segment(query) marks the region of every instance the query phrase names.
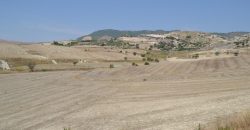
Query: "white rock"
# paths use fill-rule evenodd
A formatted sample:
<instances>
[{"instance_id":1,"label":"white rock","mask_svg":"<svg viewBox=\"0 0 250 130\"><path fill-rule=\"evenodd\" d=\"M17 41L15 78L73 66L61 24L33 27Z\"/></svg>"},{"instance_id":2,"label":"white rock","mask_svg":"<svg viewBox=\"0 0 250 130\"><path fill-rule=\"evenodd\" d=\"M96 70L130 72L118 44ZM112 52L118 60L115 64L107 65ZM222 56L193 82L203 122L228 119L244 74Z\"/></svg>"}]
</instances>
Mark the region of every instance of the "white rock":
<instances>
[{"instance_id":1,"label":"white rock","mask_svg":"<svg viewBox=\"0 0 250 130\"><path fill-rule=\"evenodd\" d=\"M54 64L59 64L54 60L52 60L53 65Z\"/></svg>"},{"instance_id":2,"label":"white rock","mask_svg":"<svg viewBox=\"0 0 250 130\"><path fill-rule=\"evenodd\" d=\"M2 68L4 70L10 70L10 68L7 62L3 60L0 60L0 68Z\"/></svg>"}]
</instances>

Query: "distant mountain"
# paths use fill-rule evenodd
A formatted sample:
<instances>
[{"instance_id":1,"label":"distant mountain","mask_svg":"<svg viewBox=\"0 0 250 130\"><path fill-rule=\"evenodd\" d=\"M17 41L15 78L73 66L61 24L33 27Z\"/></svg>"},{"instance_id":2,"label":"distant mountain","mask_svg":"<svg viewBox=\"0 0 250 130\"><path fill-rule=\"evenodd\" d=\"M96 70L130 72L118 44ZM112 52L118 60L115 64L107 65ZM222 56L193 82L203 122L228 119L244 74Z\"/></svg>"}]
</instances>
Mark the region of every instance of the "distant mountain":
<instances>
[{"instance_id":1,"label":"distant mountain","mask_svg":"<svg viewBox=\"0 0 250 130\"><path fill-rule=\"evenodd\" d=\"M158 30L154 31L148 30L132 31L123 31L110 29L106 29L104 30L100 30L92 33L88 35L87 36L91 36L93 40L94 39L96 40L101 38L104 37L109 37L116 38L126 36L134 37L139 36L143 34L163 34L168 33L171 31ZM86 37L84 36L81 37L77 39L80 40L84 37Z\"/></svg>"},{"instance_id":2,"label":"distant mountain","mask_svg":"<svg viewBox=\"0 0 250 130\"><path fill-rule=\"evenodd\" d=\"M233 38L237 36L239 37L240 36L245 35L250 33L250 32L231 32L227 33L211 33L213 34L221 36L227 38Z\"/></svg>"}]
</instances>

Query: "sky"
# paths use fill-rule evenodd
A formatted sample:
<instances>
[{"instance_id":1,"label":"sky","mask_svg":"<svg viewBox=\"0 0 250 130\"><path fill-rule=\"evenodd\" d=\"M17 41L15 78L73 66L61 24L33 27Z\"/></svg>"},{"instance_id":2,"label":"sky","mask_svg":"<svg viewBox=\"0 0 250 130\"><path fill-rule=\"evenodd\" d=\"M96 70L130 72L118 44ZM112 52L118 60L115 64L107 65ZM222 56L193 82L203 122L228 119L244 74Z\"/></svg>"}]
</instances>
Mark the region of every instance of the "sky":
<instances>
[{"instance_id":1,"label":"sky","mask_svg":"<svg viewBox=\"0 0 250 130\"><path fill-rule=\"evenodd\" d=\"M193 31L216 32L250 31L250 0L0 0L0 39L12 40L17 41L34 42L60 40L76 39L76 38L90 33L97 30L106 29L131 30L156 30L160 29L165 30L180 30Z\"/></svg>"}]
</instances>

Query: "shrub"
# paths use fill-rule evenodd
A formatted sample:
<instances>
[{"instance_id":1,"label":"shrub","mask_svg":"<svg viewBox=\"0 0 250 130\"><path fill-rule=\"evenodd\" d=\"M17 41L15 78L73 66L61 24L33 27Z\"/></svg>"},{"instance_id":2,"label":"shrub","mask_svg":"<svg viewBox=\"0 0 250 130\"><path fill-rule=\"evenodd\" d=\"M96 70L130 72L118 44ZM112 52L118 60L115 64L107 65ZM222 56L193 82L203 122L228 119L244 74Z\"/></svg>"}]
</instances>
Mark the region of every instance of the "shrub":
<instances>
[{"instance_id":1,"label":"shrub","mask_svg":"<svg viewBox=\"0 0 250 130\"><path fill-rule=\"evenodd\" d=\"M158 60L156 57L155 62L159 62L159 58Z\"/></svg>"},{"instance_id":2,"label":"shrub","mask_svg":"<svg viewBox=\"0 0 250 130\"><path fill-rule=\"evenodd\" d=\"M190 39L192 37L189 35L185 37L188 39Z\"/></svg>"},{"instance_id":3,"label":"shrub","mask_svg":"<svg viewBox=\"0 0 250 130\"><path fill-rule=\"evenodd\" d=\"M133 62L132 65L133 66L137 66L139 65Z\"/></svg>"},{"instance_id":4,"label":"shrub","mask_svg":"<svg viewBox=\"0 0 250 130\"><path fill-rule=\"evenodd\" d=\"M147 61L153 61L153 59L149 57L147 57Z\"/></svg>"},{"instance_id":5,"label":"shrub","mask_svg":"<svg viewBox=\"0 0 250 130\"><path fill-rule=\"evenodd\" d=\"M124 57L124 59L126 62L128 58L126 57Z\"/></svg>"},{"instance_id":6,"label":"shrub","mask_svg":"<svg viewBox=\"0 0 250 130\"><path fill-rule=\"evenodd\" d=\"M141 54L141 57L145 57L146 55L145 54Z\"/></svg>"},{"instance_id":7,"label":"shrub","mask_svg":"<svg viewBox=\"0 0 250 130\"><path fill-rule=\"evenodd\" d=\"M133 55L136 56L137 54L137 52L133 52Z\"/></svg>"},{"instance_id":8,"label":"shrub","mask_svg":"<svg viewBox=\"0 0 250 130\"><path fill-rule=\"evenodd\" d=\"M114 65L112 64L110 64L110 68L114 68Z\"/></svg>"},{"instance_id":9,"label":"shrub","mask_svg":"<svg viewBox=\"0 0 250 130\"><path fill-rule=\"evenodd\" d=\"M149 65L149 62L145 62L144 65Z\"/></svg>"},{"instance_id":10,"label":"shrub","mask_svg":"<svg viewBox=\"0 0 250 130\"><path fill-rule=\"evenodd\" d=\"M78 62L76 61L74 61L73 63L74 67Z\"/></svg>"},{"instance_id":11,"label":"shrub","mask_svg":"<svg viewBox=\"0 0 250 130\"><path fill-rule=\"evenodd\" d=\"M234 52L234 56L238 56L239 54L239 52Z\"/></svg>"},{"instance_id":12,"label":"shrub","mask_svg":"<svg viewBox=\"0 0 250 130\"><path fill-rule=\"evenodd\" d=\"M71 128L63 128L63 130L71 130Z\"/></svg>"},{"instance_id":13,"label":"shrub","mask_svg":"<svg viewBox=\"0 0 250 130\"><path fill-rule=\"evenodd\" d=\"M56 41L53 41L52 45L62 46L64 45Z\"/></svg>"},{"instance_id":14,"label":"shrub","mask_svg":"<svg viewBox=\"0 0 250 130\"><path fill-rule=\"evenodd\" d=\"M146 58L141 59L144 61L146 61Z\"/></svg>"},{"instance_id":15,"label":"shrub","mask_svg":"<svg viewBox=\"0 0 250 130\"><path fill-rule=\"evenodd\" d=\"M34 72L34 67L35 69L36 63L34 62L29 62L28 65L27 65L31 72Z\"/></svg>"},{"instance_id":16,"label":"shrub","mask_svg":"<svg viewBox=\"0 0 250 130\"><path fill-rule=\"evenodd\" d=\"M192 58L197 59L199 58L199 54L194 54L192 57Z\"/></svg>"},{"instance_id":17,"label":"shrub","mask_svg":"<svg viewBox=\"0 0 250 130\"><path fill-rule=\"evenodd\" d=\"M139 44L136 44L136 49L139 49Z\"/></svg>"},{"instance_id":18,"label":"shrub","mask_svg":"<svg viewBox=\"0 0 250 130\"><path fill-rule=\"evenodd\" d=\"M219 56L220 54L219 50L218 52L217 50L215 53L216 56Z\"/></svg>"}]
</instances>

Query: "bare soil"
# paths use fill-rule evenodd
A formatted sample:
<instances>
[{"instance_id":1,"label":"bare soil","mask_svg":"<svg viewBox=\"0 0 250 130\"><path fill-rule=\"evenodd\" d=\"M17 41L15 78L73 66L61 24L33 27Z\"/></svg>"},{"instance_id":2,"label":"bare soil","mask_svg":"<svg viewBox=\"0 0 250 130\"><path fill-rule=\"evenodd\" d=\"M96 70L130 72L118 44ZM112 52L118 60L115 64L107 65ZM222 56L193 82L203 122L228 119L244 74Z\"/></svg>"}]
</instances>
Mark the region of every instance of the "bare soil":
<instances>
[{"instance_id":1,"label":"bare soil","mask_svg":"<svg viewBox=\"0 0 250 130\"><path fill-rule=\"evenodd\" d=\"M0 129L5 130L61 130L65 127L75 130L180 130L192 130L200 124L205 124L219 117L242 111L250 108L250 56L241 56L239 57L230 57L189 61L163 61L145 66L131 67L120 67L112 69L105 69L101 68L93 70L81 71L45 72L10 74L4 74L0 75Z\"/></svg>"}]
</instances>

